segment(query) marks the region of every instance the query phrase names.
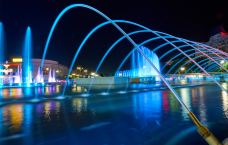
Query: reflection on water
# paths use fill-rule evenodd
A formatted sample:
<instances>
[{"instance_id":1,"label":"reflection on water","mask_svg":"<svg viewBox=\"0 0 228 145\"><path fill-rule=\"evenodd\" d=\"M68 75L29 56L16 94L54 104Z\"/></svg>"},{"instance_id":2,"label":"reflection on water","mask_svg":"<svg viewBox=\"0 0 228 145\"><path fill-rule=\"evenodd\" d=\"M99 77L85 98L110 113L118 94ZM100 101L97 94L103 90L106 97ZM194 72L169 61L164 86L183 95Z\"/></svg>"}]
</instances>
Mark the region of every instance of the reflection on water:
<instances>
[{"instance_id":1,"label":"reflection on water","mask_svg":"<svg viewBox=\"0 0 228 145\"><path fill-rule=\"evenodd\" d=\"M180 89L180 94L181 98L184 103L189 109L191 112L191 98L190 89L188 88L182 88L184 89ZM187 113L187 109L186 111L184 107L182 107L182 115L184 120L189 120L188 114Z\"/></svg>"},{"instance_id":2,"label":"reflection on water","mask_svg":"<svg viewBox=\"0 0 228 145\"><path fill-rule=\"evenodd\" d=\"M81 113L82 111L87 109L87 99L85 98L74 98L72 101L72 107L74 112Z\"/></svg>"},{"instance_id":3,"label":"reflection on water","mask_svg":"<svg viewBox=\"0 0 228 145\"><path fill-rule=\"evenodd\" d=\"M135 118L144 118L142 119L150 118L159 119L161 114L162 100L161 92L159 91L153 91L155 92L140 93L140 95L138 94L133 94L134 104Z\"/></svg>"},{"instance_id":4,"label":"reflection on water","mask_svg":"<svg viewBox=\"0 0 228 145\"><path fill-rule=\"evenodd\" d=\"M97 145L106 144L128 144L133 145L144 144L165 144L167 140L172 140L175 136L184 131L183 128L193 128L192 122L188 118L186 113L174 97L169 91L156 91L132 93L110 95L104 96L74 97L64 100L49 100L37 103L29 103L11 104L0 107L0 145L26 145L37 144L48 145L53 144L60 145L71 145L76 144L80 145L89 144ZM226 113L228 109L228 100L226 92L220 91L216 86L199 86L199 87L177 89L183 101L196 115L200 120L206 124L210 123L215 124L217 120L225 124L228 124L228 118ZM61 90L60 86L46 86L27 89L18 88L4 89L1 90L1 97L6 98L12 95L12 98L19 98L23 95L33 96L37 96L45 94L51 97ZM200 144L205 144L201 138L194 132L186 132L193 139L187 142L187 138L179 138L176 143L180 145L184 144L188 145L197 143ZM228 128L219 125L212 129L218 132L222 129L224 133L228 134ZM75 86L71 88L72 93L84 92L84 88ZM219 132L217 135L223 137ZM227 84L223 85L227 87Z\"/></svg>"},{"instance_id":5,"label":"reflection on water","mask_svg":"<svg viewBox=\"0 0 228 145\"><path fill-rule=\"evenodd\" d=\"M223 110L226 118L228 119L228 99L227 92L223 91L222 92L222 98ZM223 83L222 85L226 90L228 88L227 83Z\"/></svg>"},{"instance_id":6,"label":"reflection on water","mask_svg":"<svg viewBox=\"0 0 228 145\"><path fill-rule=\"evenodd\" d=\"M2 88L4 89L0 89L0 95L1 97L0 98L5 98L3 99L12 98L21 98L22 96L22 88L12 88L8 89L6 88Z\"/></svg>"}]
</instances>

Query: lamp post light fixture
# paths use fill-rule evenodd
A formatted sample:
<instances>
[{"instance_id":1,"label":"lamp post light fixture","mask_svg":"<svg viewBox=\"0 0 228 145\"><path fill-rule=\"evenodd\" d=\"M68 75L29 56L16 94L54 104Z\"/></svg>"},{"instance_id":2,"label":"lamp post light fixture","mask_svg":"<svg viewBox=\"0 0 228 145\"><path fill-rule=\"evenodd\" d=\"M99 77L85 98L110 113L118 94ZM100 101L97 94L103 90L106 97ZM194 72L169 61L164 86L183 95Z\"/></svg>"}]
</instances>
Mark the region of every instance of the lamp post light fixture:
<instances>
[{"instance_id":1,"label":"lamp post light fixture","mask_svg":"<svg viewBox=\"0 0 228 145\"><path fill-rule=\"evenodd\" d=\"M185 67L181 67L180 69L181 71L185 71Z\"/></svg>"}]
</instances>

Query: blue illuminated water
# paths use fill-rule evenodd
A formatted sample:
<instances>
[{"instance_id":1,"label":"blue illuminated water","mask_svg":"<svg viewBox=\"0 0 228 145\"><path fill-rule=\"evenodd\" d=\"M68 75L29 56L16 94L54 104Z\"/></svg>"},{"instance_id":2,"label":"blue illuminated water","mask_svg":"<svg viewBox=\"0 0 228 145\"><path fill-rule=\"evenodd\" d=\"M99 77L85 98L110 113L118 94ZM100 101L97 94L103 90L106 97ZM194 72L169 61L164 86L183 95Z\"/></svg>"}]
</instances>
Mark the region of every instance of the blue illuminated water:
<instances>
[{"instance_id":1,"label":"blue illuminated water","mask_svg":"<svg viewBox=\"0 0 228 145\"><path fill-rule=\"evenodd\" d=\"M4 43L5 39L4 41L5 38L4 35L4 30L3 23L0 22L0 62L1 64L4 63L4 51L5 47Z\"/></svg>"},{"instance_id":2,"label":"blue illuminated water","mask_svg":"<svg viewBox=\"0 0 228 145\"><path fill-rule=\"evenodd\" d=\"M133 51L132 55L131 56L131 69L129 70L117 71L115 75L119 77L155 77L156 79L156 81L158 81L160 80L158 76L160 76L159 75L151 65L145 58L145 57L141 55L138 51ZM140 46L140 48L142 51L155 66L158 70L160 73L160 64L158 56L152 51L146 47L142 46Z\"/></svg>"},{"instance_id":3,"label":"blue illuminated water","mask_svg":"<svg viewBox=\"0 0 228 145\"><path fill-rule=\"evenodd\" d=\"M4 63L4 59L5 55L4 56L5 47L4 40L5 42L4 38L5 40L4 34L4 30L3 23L0 22L0 64L3 64ZM0 78L0 86L3 85L3 80L4 79ZM3 69L3 67L4 66L0 65L0 69ZM0 72L0 75L2 75L2 72Z\"/></svg>"},{"instance_id":4,"label":"blue illuminated water","mask_svg":"<svg viewBox=\"0 0 228 145\"><path fill-rule=\"evenodd\" d=\"M32 70L31 59L32 43L32 38L31 29L29 26L26 31L23 50L23 54L22 71L22 79L23 83L24 83L28 86L29 86L31 82L32 84Z\"/></svg>"},{"instance_id":5,"label":"blue illuminated water","mask_svg":"<svg viewBox=\"0 0 228 145\"><path fill-rule=\"evenodd\" d=\"M156 89L152 89L150 85L144 84L142 85L132 85L124 94L121 87L113 87L108 95L101 93L103 86L98 86L91 91L92 95L85 95L86 88L79 86L73 86L67 89L66 95L70 97L64 100L50 99L61 94L62 88L60 85L31 88L16 88L0 89L1 103L11 100L19 100L24 95L24 101L20 103L13 103L1 105L0 110L0 145L29 145L33 144L46 145L135 145L191 145L195 144L200 145L207 145L197 133L192 123L184 110L173 96L168 90ZM203 123L209 126L210 130L221 140L228 136L228 99L225 93L217 86L208 84L192 87L175 88L186 105L190 108ZM37 103L32 103L27 100L36 96L42 96L45 98L50 98ZM223 87L227 87L227 83L223 83Z\"/></svg>"}]
</instances>

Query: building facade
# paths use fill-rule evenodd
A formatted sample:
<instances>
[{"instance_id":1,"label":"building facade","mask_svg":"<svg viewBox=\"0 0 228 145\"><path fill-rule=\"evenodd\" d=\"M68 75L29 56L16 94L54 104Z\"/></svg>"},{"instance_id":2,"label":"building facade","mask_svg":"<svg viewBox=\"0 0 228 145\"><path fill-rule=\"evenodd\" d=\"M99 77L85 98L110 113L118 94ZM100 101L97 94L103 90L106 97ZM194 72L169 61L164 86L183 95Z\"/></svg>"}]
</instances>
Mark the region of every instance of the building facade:
<instances>
[{"instance_id":1,"label":"building facade","mask_svg":"<svg viewBox=\"0 0 228 145\"><path fill-rule=\"evenodd\" d=\"M68 68L65 66L61 64L60 65L58 61L49 60L45 60L44 62L43 71L44 78L47 78L48 75L50 70L53 71L55 71L56 77L58 79L64 79L66 76L68 72ZM10 66L8 67L13 70L13 73L16 73L18 68L22 68L22 62L23 62L22 58L12 58L12 60L6 63ZM34 79L37 75L38 71L39 70L42 59L32 59L32 76Z\"/></svg>"}]
</instances>

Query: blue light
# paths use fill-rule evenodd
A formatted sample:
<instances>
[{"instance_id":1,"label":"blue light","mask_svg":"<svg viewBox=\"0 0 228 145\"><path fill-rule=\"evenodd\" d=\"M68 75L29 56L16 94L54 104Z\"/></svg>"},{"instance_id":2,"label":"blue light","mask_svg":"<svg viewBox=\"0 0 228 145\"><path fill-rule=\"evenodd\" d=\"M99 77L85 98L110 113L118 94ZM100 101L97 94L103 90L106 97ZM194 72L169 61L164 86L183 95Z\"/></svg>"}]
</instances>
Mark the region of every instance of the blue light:
<instances>
[{"instance_id":1,"label":"blue light","mask_svg":"<svg viewBox=\"0 0 228 145\"><path fill-rule=\"evenodd\" d=\"M105 96L109 95L109 93L107 92L103 92L99 94Z\"/></svg>"},{"instance_id":2,"label":"blue light","mask_svg":"<svg viewBox=\"0 0 228 145\"><path fill-rule=\"evenodd\" d=\"M32 39L31 28L29 27L28 26L26 32L25 36L23 52L22 71L23 69L22 74L22 79L23 83L25 83L27 87L30 87L30 83L32 83L32 72L31 57L32 43Z\"/></svg>"},{"instance_id":3,"label":"blue light","mask_svg":"<svg viewBox=\"0 0 228 145\"><path fill-rule=\"evenodd\" d=\"M132 62L131 70L127 70L118 72L115 74L125 74L122 76L129 77L146 77L157 76L159 75L153 68L145 58L137 51L133 51L132 55L131 64ZM160 71L160 65L159 60L157 56L154 52L149 50L148 48L141 46L140 48L147 57L152 61L156 68ZM159 80L159 78L156 79Z\"/></svg>"},{"instance_id":4,"label":"blue light","mask_svg":"<svg viewBox=\"0 0 228 145\"><path fill-rule=\"evenodd\" d=\"M116 93L120 94L126 94L128 92L124 91L120 91Z\"/></svg>"},{"instance_id":5,"label":"blue light","mask_svg":"<svg viewBox=\"0 0 228 145\"><path fill-rule=\"evenodd\" d=\"M86 97L87 97L91 95L87 93L84 93L79 96Z\"/></svg>"}]
</instances>

